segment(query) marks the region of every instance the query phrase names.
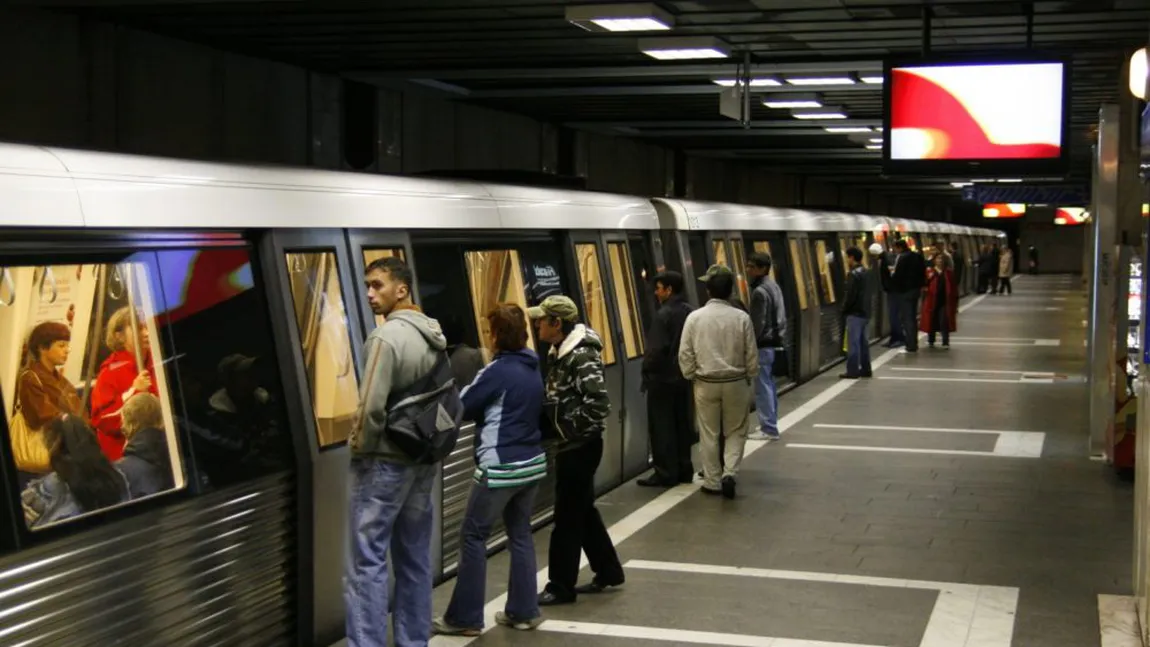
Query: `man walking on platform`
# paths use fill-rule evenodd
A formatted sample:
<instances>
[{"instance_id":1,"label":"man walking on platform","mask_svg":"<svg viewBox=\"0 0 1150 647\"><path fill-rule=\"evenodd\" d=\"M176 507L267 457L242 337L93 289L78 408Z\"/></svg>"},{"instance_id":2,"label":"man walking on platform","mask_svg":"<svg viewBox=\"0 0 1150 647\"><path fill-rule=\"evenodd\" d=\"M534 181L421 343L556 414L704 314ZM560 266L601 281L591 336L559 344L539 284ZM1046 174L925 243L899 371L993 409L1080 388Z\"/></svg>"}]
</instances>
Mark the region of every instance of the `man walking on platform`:
<instances>
[{"instance_id":1,"label":"man walking on platform","mask_svg":"<svg viewBox=\"0 0 1150 647\"><path fill-rule=\"evenodd\" d=\"M867 329L870 307L867 285L867 274L862 265L862 251L855 247L851 247L846 250L846 254L849 271L847 275L845 293L842 308L842 314L844 321L843 329L847 339L848 352L846 372L839 377L847 379L870 378L872 373L869 344L867 337Z\"/></svg>"},{"instance_id":2,"label":"man walking on platform","mask_svg":"<svg viewBox=\"0 0 1150 647\"><path fill-rule=\"evenodd\" d=\"M735 498L736 478L744 451L753 381L758 375L758 355L753 326L749 315L729 303L736 279L729 267L713 264L701 279L705 281L709 300L703 307L693 312L687 317L678 358L681 371L686 379L692 380L704 475L703 493ZM719 437L724 439L724 460L721 467L719 457Z\"/></svg>"},{"instance_id":3,"label":"man walking on platform","mask_svg":"<svg viewBox=\"0 0 1150 647\"><path fill-rule=\"evenodd\" d=\"M747 436L752 439L774 441L779 439L778 419L778 400L773 371L776 353L785 348L787 325L785 305L781 289L770 276L772 260L766 253L754 253L748 257L745 270L751 281L750 315L755 337L759 367L754 396L759 425L758 431Z\"/></svg>"},{"instance_id":4,"label":"man walking on platform","mask_svg":"<svg viewBox=\"0 0 1150 647\"><path fill-rule=\"evenodd\" d=\"M655 277L655 296L661 305L649 330L642 369L643 385L646 393L650 443L653 457L654 475L636 482L639 486L668 487L692 481L691 447L695 441L694 425L691 415L690 385L684 378L677 362L683 329L688 315L694 310L683 298L684 280L679 272L667 271Z\"/></svg>"}]
</instances>

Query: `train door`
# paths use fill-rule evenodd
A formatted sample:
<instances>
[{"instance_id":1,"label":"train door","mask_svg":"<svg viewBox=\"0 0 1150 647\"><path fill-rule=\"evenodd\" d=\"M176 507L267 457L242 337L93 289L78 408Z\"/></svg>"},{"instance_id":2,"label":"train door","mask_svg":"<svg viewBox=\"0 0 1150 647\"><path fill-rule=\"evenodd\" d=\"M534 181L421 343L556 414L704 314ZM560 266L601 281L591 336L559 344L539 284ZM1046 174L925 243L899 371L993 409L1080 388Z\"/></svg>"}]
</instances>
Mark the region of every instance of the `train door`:
<instances>
[{"instance_id":1,"label":"train door","mask_svg":"<svg viewBox=\"0 0 1150 647\"><path fill-rule=\"evenodd\" d=\"M797 368L794 378L798 381L803 381L817 374L819 365L819 305L815 282L815 273L812 268L807 238L805 234L790 234L786 241L789 259L795 281L798 306L793 334L795 336Z\"/></svg>"},{"instance_id":2,"label":"train door","mask_svg":"<svg viewBox=\"0 0 1150 647\"><path fill-rule=\"evenodd\" d=\"M695 299L692 305L697 308L705 304L707 300L706 290L697 279L707 270L712 263L713 255L708 254L708 246L707 236L700 232L693 232L688 235L688 247L689 259L683 273L688 287L687 291L689 295L693 292Z\"/></svg>"},{"instance_id":3,"label":"train door","mask_svg":"<svg viewBox=\"0 0 1150 647\"><path fill-rule=\"evenodd\" d=\"M787 325L786 351L782 362L776 360L775 371L776 381L779 389L798 381L802 338L800 326L801 310L798 305L799 299L796 295L796 283L788 277L793 276L793 268L787 253L786 240L782 235L774 235L767 239L753 241L750 249L755 253L763 253L771 256L772 264L769 277L778 284L784 296Z\"/></svg>"},{"instance_id":4,"label":"train door","mask_svg":"<svg viewBox=\"0 0 1150 647\"><path fill-rule=\"evenodd\" d=\"M816 366L821 370L842 358L842 328L839 304L841 289L835 269L837 253L833 235L816 235L809 240L813 273L817 289L818 345Z\"/></svg>"}]
</instances>

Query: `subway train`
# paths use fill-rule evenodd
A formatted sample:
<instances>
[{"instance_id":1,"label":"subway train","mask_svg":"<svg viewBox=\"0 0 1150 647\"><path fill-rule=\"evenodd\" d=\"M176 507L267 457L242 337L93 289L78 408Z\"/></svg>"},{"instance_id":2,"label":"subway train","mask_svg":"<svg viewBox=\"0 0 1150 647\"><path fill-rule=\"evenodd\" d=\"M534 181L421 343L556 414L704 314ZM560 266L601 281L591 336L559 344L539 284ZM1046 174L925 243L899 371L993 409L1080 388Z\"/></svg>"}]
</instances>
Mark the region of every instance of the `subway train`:
<instances>
[{"instance_id":1,"label":"subway train","mask_svg":"<svg viewBox=\"0 0 1150 647\"><path fill-rule=\"evenodd\" d=\"M874 216L404 177L174 160L0 143L0 397L3 401L0 490L0 644L328 645L343 636L342 562L347 533L347 437L354 418L364 337L376 323L361 286L365 266L381 256L400 256L414 268L416 302L443 325L453 349L489 355L482 314L495 303L508 300L527 306L560 291L581 303L585 321L602 334L612 410L595 487L603 493L643 473L649 465L645 402L639 386L645 329L656 307L650 283L665 268L696 276L713 263L729 264L740 277L739 296L749 295L741 272L748 253L769 252L785 295L791 335L780 378L793 385L810 379L842 359L837 303L843 290L845 248L890 242L896 232L915 247L941 240L958 242L969 263L980 245L1003 237L998 231ZM159 478L151 490L111 496L97 487L69 511L51 486L57 456L27 444L56 411L84 419L97 433L68 440L71 452L121 461L145 457ZM472 462L470 425L438 478L432 564L438 582L453 575ZM145 391L156 405L148 418L124 404ZM554 497L544 485L534 521L547 523ZM871 337L882 337L882 293L878 293ZM688 299L699 304L701 285L688 280ZM34 398L51 387L58 398Z\"/></svg>"}]
</instances>

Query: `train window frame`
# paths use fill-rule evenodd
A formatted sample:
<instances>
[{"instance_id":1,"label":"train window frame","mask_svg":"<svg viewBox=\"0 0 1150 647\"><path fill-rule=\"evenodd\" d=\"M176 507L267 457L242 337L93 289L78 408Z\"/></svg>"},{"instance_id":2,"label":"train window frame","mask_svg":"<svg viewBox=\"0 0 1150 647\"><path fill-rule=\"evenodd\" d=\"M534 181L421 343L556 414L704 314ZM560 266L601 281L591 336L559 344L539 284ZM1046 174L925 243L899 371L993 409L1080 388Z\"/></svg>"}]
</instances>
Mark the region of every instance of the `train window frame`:
<instances>
[{"instance_id":1,"label":"train window frame","mask_svg":"<svg viewBox=\"0 0 1150 647\"><path fill-rule=\"evenodd\" d=\"M350 292L344 288L340 273L339 250L333 246L315 246L297 247L293 246L283 249L281 262L286 270L287 285L289 292L287 302L295 316L295 328L294 351L298 352L304 369L304 378L309 398L307 408L311 412L317 450L321 452L333 450L347 445L351 430L349 426L347 435L325 442L323 425L316 409L316 386L303 342L304 332L296 302L292 276L300 271L301 266L293 262L293 256L320 254L330 256L331 270L328 281L333 281L339 292L338 297L344 333L335 337L347 345L346 365L335 378L341 380L350 376L353 380L351 415L345 417L349 425L354 425L354 417L359 405L360 378L355 354L354 327L347 294L359 295L358 290ZM333 425L340 416L332 414ZM333 400L333 413L339 403Z\"/></svg>"},{"instance_id":2,"label":"train window frame","mask_svg":"<svg viewBox=\"0 0 1150 647\"><path fill-rule=\"evenodd\" d=\"M800 311L806 311L810 306L808 299L809 294L806 281L806 277L807 269L804 256L801 254L802 246L797 238L787 238L788 248L791 259L791 267L795 269L794 275L797 283L797 292Z\"/></svg>"},{"instance_id":3,"label":"train window frame","mask_svg":"<svg viewBox=\"0 0 1150 647\"><path fill-rule=\"evenodd\" d=\"M468 282L468 294L478 339L479 349L482 353L485 364L490 363L494 356L493 340L488 328L487 315L497 303L515 303L526 313L530 301L527 291L527 281L523 274L522 256L519 249L513 247L501 248L463 249L463 263ZM507 254L509 260L504 264L509 280L505 285L507 292L499 291L499 296L487 305L481 304L477 275L473 268L481 270L486 269L491 263L490 259L474 257L491 253ZM529 325L527 328L529 348L536 348L536 341L534 327ZM474 264L471 258L476 258Z\"/></svg>"},{"instance_id":4,"label":"train window frame","mask_svg":"<svg viewBox=\"0 0 1150 647\"><path fill-rule=\"evenodd\" d=\"M613 366L617 360L614 345L614 335L611 330L611 319L607 304L598 244L593 242L576 242L573 247L577 278L583 303L584 325L599 334L603 344L602 358L604 367ZM594 281L589 281L584 269L584 260L590 260L594 273ZM598 311L602 313L602 326L596 327ZM582 252L590 249L590 257L584 259Z\"/></svg>"},{"instance_id":5,"label":"train window frame","mask_svg":"<svg viewBox=\"0 0 1150 647\"><path fill-rule=\"evenodd\" d=\"M639 315L639 305L634 280L633 268L628 241L609 241L607 247L612 283L616 298L616 305L623 333L624 354L628 360L643 356L645 351L642 324Z\"/></svg>"}]
</instances>

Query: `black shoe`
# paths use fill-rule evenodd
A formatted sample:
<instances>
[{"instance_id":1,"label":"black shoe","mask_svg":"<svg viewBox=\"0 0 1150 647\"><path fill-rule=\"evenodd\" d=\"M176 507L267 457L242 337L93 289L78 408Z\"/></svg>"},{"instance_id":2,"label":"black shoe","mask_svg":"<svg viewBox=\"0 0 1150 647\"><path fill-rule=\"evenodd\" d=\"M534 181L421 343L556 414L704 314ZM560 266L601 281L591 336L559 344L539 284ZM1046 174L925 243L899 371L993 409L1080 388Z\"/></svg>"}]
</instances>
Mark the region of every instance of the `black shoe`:
<instances>
[{"instance_id":1,"label":"black shoe","mask_svg":"<svg viewBox=\"0 0 1150 647\"><path fill-rule=\"evenodd\" d=\"M640 479L636 481L637 485L644 487L650 487L669 488L675 486L675 483L669 483L662 480L657 477L653 476L645 479Z\"/></svg>"},{"instance_id":2,"label":"black shoe","mask_svg":"<svg viewBox=\"0 0 1150 647\"><path fill-rule=\"evenodd\" d=\"M721 493L724 498L729 499L734 499L736 494L735 490L736 484L734 477L726 476L721 481Z\"/></svg>"},{"instance_id":3,"label":"black shoe","mask_svg":"<svg viewBox=\"0 0 1150 647\"><path fill-rule=\"evenodd\" d=\"M872 378L873 376L872 372L869 372L860 374L861 379L862 378Z\"/></svg>"},{"instance_id":4,"label":"black shoe","mask_svg":"<svg viewBox=\"0 0 1150 647\"><path fill-rule=\"evenodd\" d=\"M573 604L576 600L575 595L567 596L557 596L554 592L545 589L542 593L539 594L537 603L540 607Z\"/></svg>"},{"instance_id":5,"label":"black shoe","mask_svg":"<svg viewBox=\"0 0 1150 647\"><path fill-rule=\"evenodd\" d=\"M845 379L852 380L859 379L859 375L851 375L846 373L838 375L839 379Z\"/></svg>"},{"instance_id":6,"label":"black shoe","mask_svg":"<svg viewBox=\"0 0 1150 647\"><path fill-rule=\"evenodd\" d=\"M581 586L577 586L575 590L576 594L596 594L601 593L610 588L621 586L624 582L624 578L620 577L617 581L610 581L600 580L597 576L589 583Z\"/></svg>"},{"instance_id":7,"label":"black shoe","mask_svg":"<svg viewBox=\"0 0 1150 647\"><path fill-rule=\"evenodd\" d=\"M713 490L704 486L699 488L703 494L711 496L718 496L723 493L719 490Z\"/></svg>"}]
</instances>

